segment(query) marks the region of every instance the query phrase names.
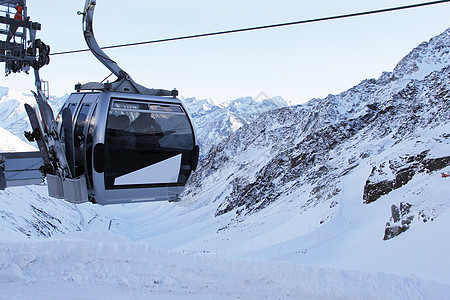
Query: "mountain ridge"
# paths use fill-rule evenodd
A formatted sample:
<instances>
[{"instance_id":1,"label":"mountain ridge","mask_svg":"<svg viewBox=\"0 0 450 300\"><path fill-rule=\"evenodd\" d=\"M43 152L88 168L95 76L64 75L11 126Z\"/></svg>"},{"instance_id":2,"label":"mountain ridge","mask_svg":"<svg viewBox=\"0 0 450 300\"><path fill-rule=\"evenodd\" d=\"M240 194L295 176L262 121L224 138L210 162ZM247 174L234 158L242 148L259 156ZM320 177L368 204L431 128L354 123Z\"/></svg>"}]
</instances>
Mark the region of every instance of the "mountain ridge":
<instances>
[{"instance_id":1,"label":"mountain ridge","mask_svg":"<svg viewBox=\"0 0 450 300\"><path fill-rule=\"evenodd\" d=\"M349 172L361 161L370 157L375 158L405 140L419 141L419 131L432 131L436 127L449 125L449 94L450 29L415 48L399 62L393 72L385 72L377 79L368 79L338 95L330 95L323 99L313 99L305 104L263 113L257 120L241 128L215 147L206 155L185 194L193 198L202 193L202 186L214 185L207 180L210 176L226 178L214 195L208 194L208 199L219 202L215 215L218 216L233 211L238 215L257 212L278 199L282 195L292 192L303 185L311 185L310 198L306 202L313 206L317 204L314 199L334 199L341 191L334 179ZM392 191L406 184L419 170L415 169L401 184L392 184L386 177L372 185L373 174L367 180L363 196L367 204L371 202L369 194L376 194L371 186L393 185ZM428 151L422 160L427 156L428 166L424 163L420 172L430 173L449 167L448 156L435 157ZM375 139L379 141L372 149L363 149L348 158L349 163L342 163L336 156L345 151L349 154L359 148L358 143L374 143ZM433 139L448 144L448 135L445 131L428 140L429 146L433 146ZM428 149L415 150L413 146L410 153L399 153L399 156L415 157ZM384 196L389 189L384 186L381 190ZM416 61L427 62L421 68ZM226 170L235 168L234 175ZM251 157L245 152L258 153ZM424 76L424 70L432 71ZM373 170L378 168L373 161ZM214 173L223 172L223 177Z\"/></svg>"},{"instance_id":2,"label":"mountain ridge","mask_svg":"<svg viewBox=\"0 0 450 300\"><path fill-rule=\"evenodd\" d=\"M266 99L260 98L244 97L222 103L216 103L210 99L202 99L190 98L182 99L191 116L195 128L198 135L198 140L202 156L206 155L212 147L244 125L249 123L258 117L261 113L290 105L282 97L278 96Z\"/></svg>"}]
</instances>

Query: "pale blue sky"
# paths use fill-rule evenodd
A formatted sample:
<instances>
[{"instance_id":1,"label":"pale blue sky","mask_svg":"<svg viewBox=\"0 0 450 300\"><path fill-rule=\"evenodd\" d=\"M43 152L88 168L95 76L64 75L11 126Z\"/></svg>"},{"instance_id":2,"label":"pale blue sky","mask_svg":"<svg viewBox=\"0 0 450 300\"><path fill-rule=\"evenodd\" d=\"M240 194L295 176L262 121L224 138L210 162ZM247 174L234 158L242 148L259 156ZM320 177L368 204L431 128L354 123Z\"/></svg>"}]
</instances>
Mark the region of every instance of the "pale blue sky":
<instances>
[{"instance_id":1,"label":"pale blue sky","mask_svg":"<svg viewBox=\"0 0 450 300\"><path fill-rule=\"evenodd\" d=\"M391 71L399 60L422 41L426 41L449 27L450 3L377 15L236 34L110 50L105 51L140 84L153 88L178 89L182 97L212 98L220 102L245 96L257 96L261 91L270 96L280 95L296 104L313 98L341 92L368 78L376 78L384 71ZM419 3L424 1L381 0L375 1L347 0L338 1L326 0L302 0L298 1L282 0L248 0L138 1L98 0L94 21L94 29L98 42L102 46L170 37L307 19ZM28 13L34 21L42 23L42 30L37 34L51 46L52 52L86 48L81 29L81 17L75 13L84 7L84 0L48 1L28 0ZM102 81L110 73L89 53L51 57L50 65L44 67L41 72L42 78L49 81L51 94L58 96L72 92L76 82ZM0 76L0 86L9 86L23 93L34 88L32 75L13 74L6 78Z\"/></svg>"}]
</instances>

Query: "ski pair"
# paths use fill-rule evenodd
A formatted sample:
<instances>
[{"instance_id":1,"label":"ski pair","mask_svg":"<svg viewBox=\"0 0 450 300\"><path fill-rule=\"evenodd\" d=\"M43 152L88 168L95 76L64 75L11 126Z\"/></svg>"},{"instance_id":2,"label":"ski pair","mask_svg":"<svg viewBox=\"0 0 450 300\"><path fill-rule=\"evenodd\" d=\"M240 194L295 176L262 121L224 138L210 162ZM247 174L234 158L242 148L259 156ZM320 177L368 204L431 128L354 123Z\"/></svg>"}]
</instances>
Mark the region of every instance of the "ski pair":
<instances>
[{"instance_id":1,"label":"ski pair","mask_svg":"<svg viewBox=\"0 0 450 300\"><path fill-rule=\"evenodd\" d=\"M38 90L38 94L32 91L38 105L33 108L29 105L25 103L25 108L32 127L32 132L25 132L25 135L28 140L37 142L44 164L42 171L45 175L49 174L59 176L63 178L72 178L75 171L75 160L73 138L73 133L72 114L69 108L64 109L62 113L63 124L64 144L58 131L57 124L52 109L45 99L43 93Z\"/></svg>"}]
</instances>

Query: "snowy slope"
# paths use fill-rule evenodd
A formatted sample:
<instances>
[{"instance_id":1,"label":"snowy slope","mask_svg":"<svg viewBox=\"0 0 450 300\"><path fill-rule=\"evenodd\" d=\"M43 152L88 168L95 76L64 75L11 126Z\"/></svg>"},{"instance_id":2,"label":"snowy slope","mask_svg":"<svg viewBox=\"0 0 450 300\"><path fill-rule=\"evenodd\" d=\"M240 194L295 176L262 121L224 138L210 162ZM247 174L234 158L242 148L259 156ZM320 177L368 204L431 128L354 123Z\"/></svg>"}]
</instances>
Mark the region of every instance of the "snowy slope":
<instances>
[{"instance_id":1,"label":"snowy slope","mask_svg":"<svg viewBox=\"0 0 450 300\"><path fill-rule=\"evenodd\" d=\"M330 268L327 261L322 267L255 259L256 253L242 249L238 259L229 259L220 244L212 240L203 250L196 253L192 250L174 251L154 247L151 242L141 239L135 242L137 231L152 231L152 226L174 224L181 222L186 225L203 215L201 211L193 211L189 222L181 218L168 220L186 208L181 203L163 215L161 210L166 204L149 204L103 207L86 204L77 206L46 197L45 186L11 188L0 192L2 203L2 220L14 219L14 227L1 227L0 256L0 287L2 299L58 299L70 297L70 299L122 299L126 298L143 299L153 298L162 299L262 299L445 299L450 291L450 285L424 280L418 277L393 275L374 270L370 272L352 271L353 267ZM198 228L204 234L207 222L200 222L197 229L191 226L185 231L170 233L171 228L164 229L172 240L194 240ZM221 237L231 239L233 234L241 234L237 238L254 244L256 250L258 241L241 229ZM272 248L265 246L267 252L280 252L274 239ZM383 249L391 254L402 248L394 244L388 249ZM325 240L336 251L340 243ZM433 223L433 225L449 229L448 222L441 224ZM366 253L374 255L382 246ZM166 218L165 224L160 220Z\"/></svg>"},{"instance_id":2,"label":"snowy slope","mask_svg":"<svg viewBox=\"0 0 450 300\"><path fill-rule=\"evenodd\" d=\"M30 143L26 143L16 136L12 134L8 131L0 127L0 153L3 152L20 152L33 151L37 151L37 148L35 147Z\"/></svg>"},{"instance_id":3,"label":"snowy slope","mask_svg":"<svg viewBox=\"0 0 450 300\"><path fill-rule=\"evenodd\" d=\"M450 192L450 178L443 178L440 173L450 173L449 145L450 141L450 29L442 34L420 45L404 58L392 72L385 72L377 79L365 80L348 91L322 99L314 99L303 105L270 111L238 129L206 155L180 203L155 203L103 207L87 204L75 206L46 197L45 186L10 188L0 193L0 288L5 299L59 299L71 295L74 299L89 298L227 299L448 299L450 288Z\"/></svg>"},{"instance_id":4,"label":"snowy slope","mask_svg":"<svg viewBox=\"0 0 450 300\"><path fill-rule=\"evenodd\" d=\"M143 243L132 243L120 236L115 236L102 231L92 234L73 234L63 239L59 238L29 242L20 242L0 243L1 258L0 279L1 298L10 299L87 299L275 299L445 299L450 292L450 286L415 278L411 278L380 273L371 273L352 271L340 271L327 268L312 267L293 264L200 257L172 252L155 248Z\"/></svg>"}]
</instances>

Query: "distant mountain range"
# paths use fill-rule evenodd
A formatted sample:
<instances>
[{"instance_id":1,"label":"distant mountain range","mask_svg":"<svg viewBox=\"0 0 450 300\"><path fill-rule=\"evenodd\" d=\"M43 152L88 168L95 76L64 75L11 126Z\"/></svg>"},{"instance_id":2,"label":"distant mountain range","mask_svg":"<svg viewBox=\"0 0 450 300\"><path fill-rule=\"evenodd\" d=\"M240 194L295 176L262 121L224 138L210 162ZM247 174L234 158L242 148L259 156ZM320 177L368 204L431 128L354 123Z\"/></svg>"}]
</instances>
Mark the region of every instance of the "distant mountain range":
<instances>
[{"instance_id":1,"label":"distant mountain range","mask_svg":"<svg viewBox=\"0 0 450 300\"><path fill-rule=\"evenodd\" d=\"M254 99L250 97L246 97L221 103L216 103L210 99L204 99L200 100L195 98L190 98L184 99L184 103L189 111L194 123L197 134L202 156L207 154L209 150L231 134L243 126L248 124L256 119L262 113L290 105L282 97L278 96L268 99L262 98L258 99Z\"/></svg>"},{"instance_id":2,"label":"distant mountain range","mask_svg":"<svg viewBox=\"0 0 450 300\"><path fill-rule=\"evenodd\" d=\"M268 99L261 98L255 99L248 97L228 101L224 103L215 103L212 99L202 100L194 98L183 99L186 107L189 111L196 130L198 140L201 150L202 155L206 154L211 148L239 128L255 119L260 113L289 105L281 96ZM19 138L26 143L32 145L24 138L23 131L31 130L28 120L24 107L25 102L33 106L36 103L34 97L30 94L19 94L8 88L0 87L0 128L3 128ZM56 115L68 96L68 95L61 97L50 97L49 102Z\"/></svg>"}]
</instances>

